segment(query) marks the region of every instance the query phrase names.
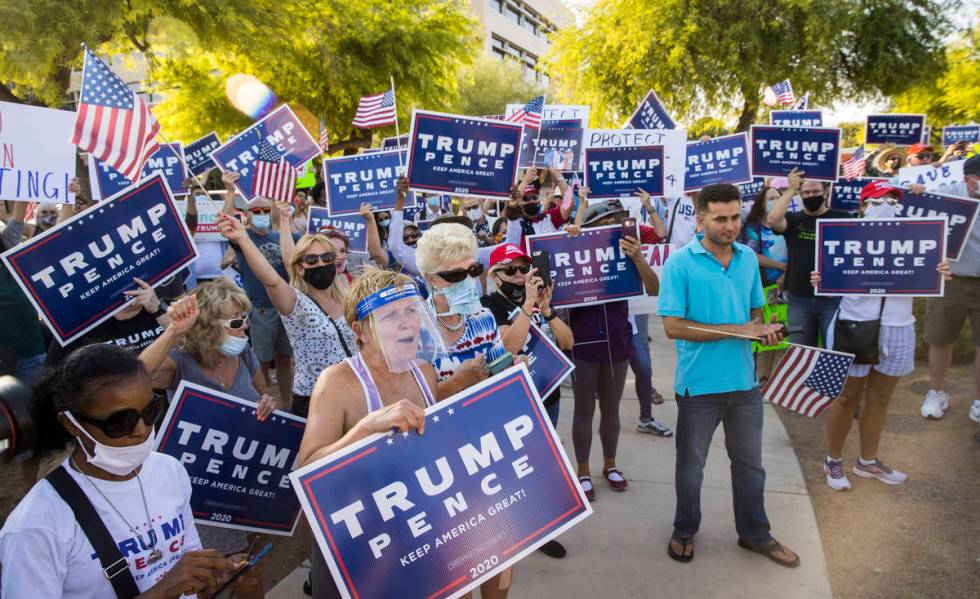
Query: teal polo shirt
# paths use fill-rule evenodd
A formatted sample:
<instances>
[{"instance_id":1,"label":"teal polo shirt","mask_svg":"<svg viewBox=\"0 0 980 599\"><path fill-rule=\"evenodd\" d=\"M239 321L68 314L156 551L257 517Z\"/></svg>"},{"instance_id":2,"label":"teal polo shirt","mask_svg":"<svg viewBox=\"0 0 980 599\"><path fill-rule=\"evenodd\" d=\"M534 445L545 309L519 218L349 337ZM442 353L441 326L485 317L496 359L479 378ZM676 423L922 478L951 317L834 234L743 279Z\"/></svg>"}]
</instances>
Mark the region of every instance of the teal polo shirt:
<instances>
[{"instance_id":1,"label":"teal polo shirt","mask_svg":"<svg viewBox=\"0 0 980 599\"><path fill-rule=\"evenodd\" d=\"M702 245L700 232L692 243L671 253L663 268L658 303L658 315L682 318L702 324L744 324L750 320L750 310L763 307L764 299L757 257L749 247L739 243L733 243L734 253L727 269ZM706 342L676 340L677 365L674 388L678 395L701 395L749 390L756 385L751 341L735 338Z\"/></svg>"}]
</instances>

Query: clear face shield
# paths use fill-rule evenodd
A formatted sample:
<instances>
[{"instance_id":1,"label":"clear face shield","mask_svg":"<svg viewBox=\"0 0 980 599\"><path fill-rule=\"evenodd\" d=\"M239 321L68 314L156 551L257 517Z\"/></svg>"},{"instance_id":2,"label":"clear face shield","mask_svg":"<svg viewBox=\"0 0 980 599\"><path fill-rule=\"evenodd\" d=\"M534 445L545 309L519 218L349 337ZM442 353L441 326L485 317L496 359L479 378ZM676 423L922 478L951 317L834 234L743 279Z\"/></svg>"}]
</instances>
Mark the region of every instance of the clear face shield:
<instances>
[{"instance_id":1,"label":"clear face shield","mask_svg":"<svg viewBox=\"0 0 980 599\"><path fill-rule=\"evenodd\" d=\"M414 284L388 287L373 293L359 302L357 306L358 321L361 325L362 335L368 329L373 344L384 357L389 371L398 373L409 370L413 364L433 363L447 352L438 328ZM361 351L371 351L366 345Z\"/></svg>"}]
</instances>

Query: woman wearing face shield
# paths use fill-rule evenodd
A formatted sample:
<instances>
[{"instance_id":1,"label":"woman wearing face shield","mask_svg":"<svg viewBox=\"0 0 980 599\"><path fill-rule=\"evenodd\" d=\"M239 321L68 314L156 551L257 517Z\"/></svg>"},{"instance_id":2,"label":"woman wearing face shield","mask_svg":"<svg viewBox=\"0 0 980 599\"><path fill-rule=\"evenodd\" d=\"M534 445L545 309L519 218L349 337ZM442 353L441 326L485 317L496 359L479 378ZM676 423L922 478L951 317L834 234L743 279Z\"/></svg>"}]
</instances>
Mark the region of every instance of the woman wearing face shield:
<instances>
[{"instance_id":1,"label":"woman wearing face shield","mask_svg":"<svg viewBox=\"0 0 980 599\"><path fill-rule=\"evenodd\" d=\"M888 485L899 485L907 479L905 474L888 466L878 459L879 444L884 427L889 403L899 380L914 370L915 332L912 297L890 297L846 296L841 299L839 310L825 334L829 347L833 347L833 336L836 320L869 321L880 320L879 337L879 360L877 364L852 364L840 397L827 408L827 438L828 452L823 465L827 484L837 491L849 490L851 486L843 468L843 449L858 404L863 402L859 416L860 454L853 468L853 473L864 478L874 478ZM897 204L901 201L902 190L884 181L873 181L861 190L860 217L870 219L893 218L897 216ZM951 277L948 262L944 261L936 268L948 281ZM814 270L811 274L811 282L815 287L821 280L820 274Z\"/></svg>"},{"instance_id":2,"label":"woman wearing face shield","mask_svg":"<svg viewBox=\"0 0 980 599\"><path fill-rule=\"evenodd\" d=\"M237 566L241 557L227 558L216 550L203 550L190 506L191 484L184 467L172 457L152 451L155 438L153 427L165 410L165 400L153 394L151 380L142 363L129 351L103 343L80 348L55 369L49 370L34 390L34 415L43 445L75 438L74 452L45 479L36 484L8 517L0 535L3 596L88 599L117 596L113 583L129 591L130 596L163 598L216 590ZM97 522L109 536L119 556L99 555L75 515L87 503L93 508ZM111 582L102 569L122 557L110 571L116 573Z\"/></svg>"},{"instance_id":3,"label":"woman wearing face shield","mask_svg":"<svg viewBox=\"0 0 980 599\"><path fill-rule=\"evenodd\" d=\"M295 355L295 371L291 412L302 417L307 417L310 400L317 377L324 369L353 355L356 350L353 333L343 318L343 303L349 286L345 277L338 276L336 263L337 255L332 239L322 234L306 234L299 239L292 251L284 252L289 256L286 268L289 275L289 283L282 279L236 219L221 215L217 222L222 235L239 246L249 266L265 287L271 301L281 317Z\"/></svg>"}]
</instances>

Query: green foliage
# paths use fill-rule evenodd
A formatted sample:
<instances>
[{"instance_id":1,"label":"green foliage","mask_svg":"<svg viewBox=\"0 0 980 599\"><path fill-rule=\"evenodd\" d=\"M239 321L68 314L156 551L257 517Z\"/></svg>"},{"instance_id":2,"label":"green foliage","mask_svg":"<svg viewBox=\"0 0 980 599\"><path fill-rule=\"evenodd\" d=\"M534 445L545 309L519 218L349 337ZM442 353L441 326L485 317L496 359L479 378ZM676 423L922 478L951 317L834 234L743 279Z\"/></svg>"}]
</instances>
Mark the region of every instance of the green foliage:
<instances>
[{"instance_id":1,"label":"green foliage","mask_svg":"<svg viewBox=\"0 0 980 599\"><path fill-rule=\"evenodd\" d=\"M479 116L501 114L508 103L524 103L532 98L545 93L544 88L535 82L525 79L521 66L513 60L501 60L495 56L484 53L477 58L474 63L461 69L458 75L458 97L453 106L453 111L459 114Z\"/></svg>"},{"instance_id":2,"label":"green foliage","mask_svg":"<svg viewBox=\"0 0 980 599\"><path fill-rule=\"evenodd\" d=\"M735 130L744 130L759 117L761 86L790 78L797 93L811 92L811 102L819 106L844 98L858 100L875 94L894 95L935 72L942 64L941 40L947 28L942 16L952 2L940 0L657 0L598 0L581 26L561 30L548 60L549 70L559 81L560 99L593 105L592 114L604 115L610 125L622 122L650 86L655 89L669 111L685 126L707 116L736 123Z\"/></svg>"},{"instance_id":3,"label":"green foliage","mask_svg":"<svg viewBox=\"0 0 980 599\"><path fill-rule=\"evenodd\" d=\"M856 148L864 143L864 135L865 121L859 122L842 122L837 124L837 127L841 129L841 139L842 147L847 148Z\"/></svg>"}]
</instances>

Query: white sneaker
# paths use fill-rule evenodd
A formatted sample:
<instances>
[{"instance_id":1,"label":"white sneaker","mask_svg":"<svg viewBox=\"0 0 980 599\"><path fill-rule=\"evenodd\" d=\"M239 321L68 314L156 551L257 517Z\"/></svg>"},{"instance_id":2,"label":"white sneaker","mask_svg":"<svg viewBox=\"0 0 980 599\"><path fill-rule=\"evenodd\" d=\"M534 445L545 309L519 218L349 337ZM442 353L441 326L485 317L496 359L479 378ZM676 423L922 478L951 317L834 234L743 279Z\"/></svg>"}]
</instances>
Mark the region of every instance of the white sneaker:
<instances>
[{"instance_id":1,"label":"white sneaker","mask_svg":"<svg viewBox=\"0 0 980 599\"><path fill-rule=\"evenodd\" d=\"M903 483L907 480L907 476L903 473L893 469L878 460L876 460L870 464L863 464L859 459L855 464L853 471L856 475L866 478L875 478L889 485L898 485Z\"/></svg>"},{"instance_id":2,"label":"white sneaker","mask_svg":"<svg viewBox=\"0 0 980 599\"><path fill-rule=\"evenodd\" d=\"M920 412L923 418L932 419L942 419L944 412L948 407L948 395L943 391L930 389L927 393L926 397L921 407Z\"/></svg>"},{"instance_id":3,"label":"white sneaker","mask_svg":"<svg viewBox=\"0 0 980 599\"><path fill-rule=\"evenodd\" d=\"M823 466L824 471L826 474L826 481L828 485L835 490L840 491L850 490L851 485L844 472L843 467L842 460L832 460L826 457Z\"/></svg>"},{"instance_id":4,"label":"white sneaker","mask_svg":"<svg viewBox=\"0 0 980 599\"><path fill-rule=\"evenodd\" d=\"M973 402L969 412L968 417L973 421L980 424L980 399L973 400Z\"/></svg>"}]
</instances>

